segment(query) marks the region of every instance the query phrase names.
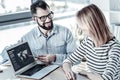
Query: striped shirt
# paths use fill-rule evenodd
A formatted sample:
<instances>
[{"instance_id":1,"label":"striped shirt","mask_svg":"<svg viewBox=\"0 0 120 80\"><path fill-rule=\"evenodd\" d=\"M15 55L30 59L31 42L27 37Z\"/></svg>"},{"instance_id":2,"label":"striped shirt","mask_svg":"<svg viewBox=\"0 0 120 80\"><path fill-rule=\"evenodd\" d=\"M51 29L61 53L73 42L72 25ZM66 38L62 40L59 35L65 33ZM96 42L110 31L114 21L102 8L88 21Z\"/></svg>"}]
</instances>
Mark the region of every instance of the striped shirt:
<instances>
[{"instance_id":1,"label":"striped shirt","mask_svg":"<svg viewBox=\"0 0 120 80\"><path fill-rule=\"evenodd\" d=\"M89 69L93 72L95 72L99 74L103 77L104 80L120 80L120 44L115 38L110 40L108 43L104 44L99 47L95 47L94 43L93 43L92 39L89 38L89 37L85 37L87 38L84 38L80 44L80 45L73 54L70 55L64 62L68 61L72 63L77 63L77 62L82 60L83 57L85 57L87 61L86 63L87 63Z\"/></svg>"}]
</instances>

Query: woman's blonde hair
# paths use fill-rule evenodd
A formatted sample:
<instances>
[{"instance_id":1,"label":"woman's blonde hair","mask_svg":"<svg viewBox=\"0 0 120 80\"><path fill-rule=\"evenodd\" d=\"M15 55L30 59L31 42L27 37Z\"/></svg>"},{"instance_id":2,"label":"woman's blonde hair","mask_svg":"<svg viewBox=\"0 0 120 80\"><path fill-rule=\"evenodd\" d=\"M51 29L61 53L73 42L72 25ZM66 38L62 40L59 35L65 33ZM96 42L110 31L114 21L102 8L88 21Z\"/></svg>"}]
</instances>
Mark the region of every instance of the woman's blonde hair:
<instances>
[{"instance_id":1,"label":"woman's blonde hair","mask_svg":"<svg viewBox=\"0 0 120 80\"><path fill-rule=\"evenodd\" d=\"M99 46L107 42L111 39L111 33L108 27L108 25L105 18L104 14L102 12L96 5L92 4L90 5L89 5L85 7L79 11L78 10L76 17L77 15L77 18L80 22L81 23L85 24L88 28L90 33L90 36L91 34L93 38L96 42L96 46Z\"/></svg>"}]
</instances>

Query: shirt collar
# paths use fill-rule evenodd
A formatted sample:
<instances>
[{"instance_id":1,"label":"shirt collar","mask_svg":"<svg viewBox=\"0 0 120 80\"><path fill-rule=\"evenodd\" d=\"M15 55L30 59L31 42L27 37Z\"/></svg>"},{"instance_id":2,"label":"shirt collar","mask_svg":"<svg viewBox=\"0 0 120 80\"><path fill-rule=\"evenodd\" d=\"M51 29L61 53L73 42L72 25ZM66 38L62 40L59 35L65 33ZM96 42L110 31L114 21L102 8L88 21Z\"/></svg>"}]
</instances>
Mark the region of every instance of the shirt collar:
<instances>
[{"instance_id":1,"label":"shirt collar","mask_svg":"<svg viewBox=\"0 0 120 80\"><path fill-rule=\"evenodd\" d=\"M36 31L37 37L40 37L42 34L39 29L40 28L36 27Z\"/></svg>"},{"instance_id":2,"label":"shirt collar","mask_svg":"<svg viewBox=\"0 0 120 80\"><path fill-rule=\"evenodd\" d=\"M58 33L58 26L56 25L54 25L53 30L52 28L51 34L55 34Z\"/></svg>"}]
</instances>

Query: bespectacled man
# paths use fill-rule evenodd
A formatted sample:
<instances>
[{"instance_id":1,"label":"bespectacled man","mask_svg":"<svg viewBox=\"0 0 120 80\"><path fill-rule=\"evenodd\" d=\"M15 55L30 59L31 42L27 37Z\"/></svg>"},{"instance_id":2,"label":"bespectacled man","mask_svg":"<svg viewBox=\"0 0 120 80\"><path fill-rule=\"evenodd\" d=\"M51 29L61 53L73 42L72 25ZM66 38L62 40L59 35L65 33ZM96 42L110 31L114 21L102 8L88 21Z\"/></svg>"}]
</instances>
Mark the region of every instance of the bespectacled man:
<instances>
[{"instance_id":1,"label":"bespectacled man","mask_svg":"<svg viewBox=\"0 0 120 80\"><path fill-rule=\"evenodd\" d=\"M62 61L66 58L68 54L70 54L75 50L76 46L76 44L71 32L70 31L70 30L66 28L61 26L61 25L54 24L53 21L54 14L51 10L49 6L45 1L41 0L37 0L37 1L33 3L30 7L32 16L32 18L38 25L29 32L22 37L21 40L22 41L27 41L31 49L33 54L36 56L38 56L38 59L43 62L48 63L54 62L57 63L62 63Z\"/></svg>"}]
</instances>

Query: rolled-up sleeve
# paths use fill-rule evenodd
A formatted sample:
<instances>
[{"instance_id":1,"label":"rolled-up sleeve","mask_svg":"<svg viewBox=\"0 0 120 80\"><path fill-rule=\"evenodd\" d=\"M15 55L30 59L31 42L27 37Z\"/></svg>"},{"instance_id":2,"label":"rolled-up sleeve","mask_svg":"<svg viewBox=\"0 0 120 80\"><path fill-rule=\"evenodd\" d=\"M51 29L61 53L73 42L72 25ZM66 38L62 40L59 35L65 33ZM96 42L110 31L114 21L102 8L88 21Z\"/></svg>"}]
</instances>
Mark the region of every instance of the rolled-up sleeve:
<instances>
[{"instance_id":1,"label":"rolled-up sleeve","mask_svg":"<svg viewBox=\"0 0 120 80\"><path fill-rule=\"evenodd\" d=\"M73 64L77 64L81 62L82 59L85 55L85 47L84 49L85 44L85 40L86 39L82 40L80 46L77 48L76 49L72 54L68 56L66 60L63 61L65 62L69 62Z\"/></svg>"},{"instance_id":2,"label":"rolled-up sleeve","mask_svg":"<svg viewBox=\"0 0 120 80\"><path fill-rule=\"evenodd\" d=\"M76 42L72 34L69 30L66 30L64 37L65 35L65 42L66 48L65 46L66 50L66 53L62 54L56 54L56 62L61 62L59 63L63 62L63 59L64 61L67 57L69 55L75 51L76 49Z\"/></svg>"},{"instance_id":3,"label":"rolled-up sleeve","mask_svg":"<svg viewBox=\"0 0 120 80\"><path fill-rule=\"evenodd\" d=\"M76 49L77 48L75 39L70 31L67 32L68 35L66 37L66 49L68 54L69 54L73 53Z\"/></svg>"}]
</instances>

